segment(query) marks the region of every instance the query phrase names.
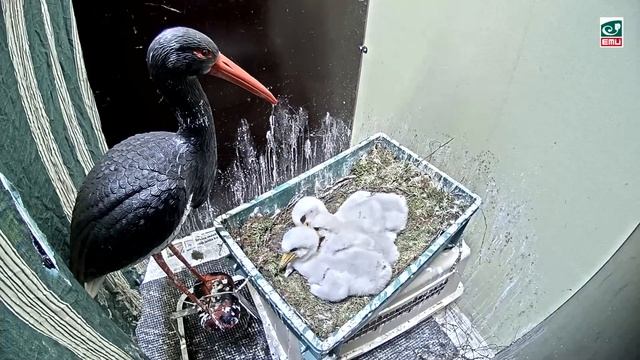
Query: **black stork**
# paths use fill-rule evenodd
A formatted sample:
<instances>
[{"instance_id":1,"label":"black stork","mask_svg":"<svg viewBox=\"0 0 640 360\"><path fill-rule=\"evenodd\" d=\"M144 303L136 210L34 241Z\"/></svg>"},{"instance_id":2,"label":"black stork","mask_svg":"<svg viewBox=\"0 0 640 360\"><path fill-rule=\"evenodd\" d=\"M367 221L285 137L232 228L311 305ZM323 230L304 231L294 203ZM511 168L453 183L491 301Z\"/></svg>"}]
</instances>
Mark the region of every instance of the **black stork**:
<instances>
[{"instance_id":1,"label":"black stork","mask_svg":"<svg viewBox=\"0 0 640 360\"><path fill-rule=\"evenodd\" d=\"M71 248L70 267L77 280L83 284L91 296L95 296L107 274L134 264L151 255L175 285L206 312L213 315L211 311L177 279L162 257L161 251L167 246L202 283L208 280L196 271L171 243L191 210L202 205L210 194L217 168L216 140L211 107L197 77L206 74L225 79L274 104L278 101L263 85L222 54L210 38L194 29L177 27L162 31L150 44L147 54L148 69L161 94L174 111L179 124L178 132L150 132L133 136L112 147L88 174L78 192L72 216L70 242Z\"/></svg>"}]
</instances>

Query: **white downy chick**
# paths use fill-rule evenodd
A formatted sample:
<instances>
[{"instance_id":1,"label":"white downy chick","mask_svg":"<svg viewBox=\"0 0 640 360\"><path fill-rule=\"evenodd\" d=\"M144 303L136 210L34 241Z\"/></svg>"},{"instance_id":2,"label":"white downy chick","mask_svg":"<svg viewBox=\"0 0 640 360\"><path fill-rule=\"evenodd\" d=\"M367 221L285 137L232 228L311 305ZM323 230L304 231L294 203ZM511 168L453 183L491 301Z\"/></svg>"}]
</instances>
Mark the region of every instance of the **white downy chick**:
<instances>
[{"instance_id":1,"label":"white downy chick","mask_svg":"<svg viewBox=\"0 0 640 360\"><path fill-rule=\"evenodd\" d=\"M322 260L319 250L319 237L317 233L309 227L303 226L299 226L288 230L283 236L281 247L283 254L280 264L281 268L291 266L311 283L316 283L322 280L328 268L328 263Z\"/></svg>"},{"instance_id":2,"label":"white downy chick","mask_svg":"<svg viewBox=\"0 0 640 360\"><path fill-rule=\"evenodd\" d=\"M408 208L406 199L404 196L393 193L373 193L366 191L357 191L347 198L337 211L335 215L346 221L360 221L364 227L373 231L382 231L383 229L397 234L397 233L405 229L408 216Z\"/></svg>"},{"instance_id":3,"label":"white downy chick","mask_svg":"<svg viewBox=\"0 0 640 360\"><path fill-rule=\"evenodd\" d=\"M319 284L311 284L310 291L316 296L324 300L335 302L343 300L348 296L358 296L373 295L379 293L384 288L391 278L392 273L391 267L384 259L381 254L371 250L366 250L358 247L343 249L331 255L333 256L327 258L330 263L324 278Z\"/></svg>"},{"instance_id":4,"label":"white downy chick","mask_svg":"<svg viewBox=\"0 0 640 360\"><path fill-rule=\"evenodd\" d=\"M297 226L306 225L318 215L320 214L329 213L324 203L319 199L315 197L309 196L305 196L299 200L294 206L291 213L293 223Z\"/></svg>"},{"instance_id":5,"label":"white downy chick","mask_svg":"<svg viewBox=\"0 0 640 360\"><path fill-rule=\"evenodd\" d=\"M329 254L351 247L356 247L370 250L374 250L376 245L371 237L360 227L354 224L342 221L336 216L329 213L317 215L308 225L316 231L320 237L324 239L322 246L322 251Z\"/></svg>"},{"instance_id":6,"label":"white downy chick","mask_svg":"<svg viewBox=\"0 0 640 360\"><path fill-rule=\"evenodd\" d=\"M379 203L375 201L372 201L372 193L367 191L357 191L348 197L338 209L335 214L341 221L357 223L364 229L370 232L380 232L384 230L385 226L385 222L383 210Z\"/></svg>"},{"instance_id":7,"label":"white downy chick","mask_svg":"<svg viewBox=\"0 0 640 360\"><path fill-rule=\"evenodd\" d=\"M351 280L351 276L345 273L331 270L328 270L322 281L318 283L310 284L310 292L314 295L323 300L333 302L338 302L349 296L349 284Z\"/></svg>"},{"instance_id":8,"label":"white downy chick","mask_svg":"<svg viewBox=\"0 0 640 360\"><path fill-rule=\"evenodd\" d=\"M370 235L374 242L374 248L382 254L384 258L389 264L393 265L397 261L399 257L399 253L396 245L395 244L396 234L390 231L382 231L384 232L371 234Z\"/></svg>"},{"instance_id":9,"label":"white downy chick","mask_svg":"<svg viewBox=\"0 0 640 360\"><path fill-rule=\"evenodd\" d=\"M352 282L350 284L350 295L361 296L375 294L379 292L384 288L391 278L392 271L390 266L380 254L374 251L357 248L353 248L336 252L330 259L330 270L335 270L345 272L353 276Z\"/></svg>"},{"instance_id":10,"label":"white downy chick","mask_svg":"<svg viewBox=\"0 0 640 360\"><path fill-rule=\"evenodd\" d=\"M396 234L405 229L408 217L408 207L406 198L404 196L393 193L374 193L372 198L376 200L380 205L384 214L385 222L385 229Z\"/></svg>"},{"instance_id":11,"label":"white downy chick","mask_svg":"<svg viewBox=\"0 0 640 360\"><path fill-rule=\"evenodd\" d=\"M325 238L322 247L325 251L331 253L350 247L357 247L368 250L373 250L382 254L385 260L390 264L394 264L400 255L395 244L396 234L387 231L373 232L366 231L359 223L341 221L336 215L328 213L319 215L308 225L318 232L321 238Z\"/></svg>"}]
</instances>

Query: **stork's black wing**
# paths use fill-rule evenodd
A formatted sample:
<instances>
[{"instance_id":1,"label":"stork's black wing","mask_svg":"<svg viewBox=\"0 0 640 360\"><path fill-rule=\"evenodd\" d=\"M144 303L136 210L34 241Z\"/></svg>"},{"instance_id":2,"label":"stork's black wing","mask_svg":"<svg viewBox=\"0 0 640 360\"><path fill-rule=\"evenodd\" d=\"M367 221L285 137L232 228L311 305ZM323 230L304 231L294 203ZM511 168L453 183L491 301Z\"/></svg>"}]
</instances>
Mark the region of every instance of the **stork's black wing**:
<instances>
[{"instance_id":1,"label":"stork's black wing","mask_svg":"<svg viewBox=\"0 0 640 360\"><path fill-rule=\"evenodd\" d=\"M194 151L184 139L173 133L155 132L137 135L124 141L108 151L100 162L90 171L78 193L71 224L71 270L79 281L85 282L128 266L149 255L152 251L166 242L178 225L186 208L190 191L187 187Z\"/></svg>"}]
</instances>

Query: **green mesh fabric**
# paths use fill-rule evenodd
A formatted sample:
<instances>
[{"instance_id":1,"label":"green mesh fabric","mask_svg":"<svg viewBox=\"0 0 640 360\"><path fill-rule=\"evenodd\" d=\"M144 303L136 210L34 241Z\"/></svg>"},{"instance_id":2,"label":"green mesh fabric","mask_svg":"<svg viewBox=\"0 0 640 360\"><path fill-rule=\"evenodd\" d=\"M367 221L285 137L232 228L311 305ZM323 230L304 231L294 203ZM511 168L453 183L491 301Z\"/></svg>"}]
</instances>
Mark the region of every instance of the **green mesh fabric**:
<instances>
[{"instance_id":1,"label":"green mesh fabric","mask_svg":"<svg viewBox=\"0 0 640 360\"><path fill-rule=\"evenodd\" d=\"M140 359L137 349L129 337L110 319L109 315L92 300L75 280L62 259L57 255L25 208L18 192L4 176L0 174L0 311L2 318L0 333L1 344L0 349L0 359L21 358L69 359L76 357L84 359Z\"/></svg>"},{"instance_id":2,"label":"green mesh fabric","mask_svg":"<svg viewBox=\"0 0 640 360\"><path fill-rule=\"evenodd\" d=\"M106 150L92 93L86 77L71 0L2 0L0 18L0 167L0 262L0 359L29 359L34 358L57 359L117 359L140 358L131 337L132 315L100 307L90 298L69 272L67 267L69 254L69 224L77 189L87 173ZM108 304L116 303L114 296L107 294Z\"/></svg>"},{"instance_id":3,"label":"green mesh fabric","mask_svg":"<svg viewBox=\"0 0 640 360\"><path fill-rule=\"evenodd\" d=\"M56 1L13 0L2 2L0 37L0 148L1 155L0 171L10 179L20 191L26 206L57 252L64 260L68 261L68 225L76 190L87 172L106 149L103 136L99 128L97 114L82 62L79 41L75 33L75 25L70 0Z\"/></svg>"}]
</instances>

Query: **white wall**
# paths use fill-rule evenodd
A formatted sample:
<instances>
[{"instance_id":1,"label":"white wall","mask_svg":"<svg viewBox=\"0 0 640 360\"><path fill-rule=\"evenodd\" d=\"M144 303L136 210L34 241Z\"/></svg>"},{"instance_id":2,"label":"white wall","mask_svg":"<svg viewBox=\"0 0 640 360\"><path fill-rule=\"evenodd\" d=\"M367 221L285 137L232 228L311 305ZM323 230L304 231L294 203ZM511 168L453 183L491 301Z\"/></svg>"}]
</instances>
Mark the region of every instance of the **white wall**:
<instances>
[{"instance_id":1,"label":"white wall","mask_svg":"<svg viewBox=\"0 0 640 360\"><path fill-rule=\"evenodd\" d=\"M640 347L637 340L640 335L639 319L640 299L640 278L637 273L640 250L640 227L637 227L630 236L600 270L572 297L550 316L500 354L496 360L570 359L583 360L624 359L640 359Z\"/></svg>"},{"instance_id":2,"label":"white wall","mask_svg":"<svg viewBox=\"0 0 640 360\"><path fill-rule=\"evenodd\" d=\"M381 130L425 156L453 137L452 141L432 155L431 162L477 192L485 201L483 213L478 212L466 233L473 257L465 275L466 292L458 303L490 343L509 344L556 309L595 273L631 232L640 218L640 0L490 1L370 1L366 40L369 52L364 56L354 127L353 142ZM600 16L624 16L625 45L624 49L600 49L598 40Z\"/></svg>"}]
</instances>

